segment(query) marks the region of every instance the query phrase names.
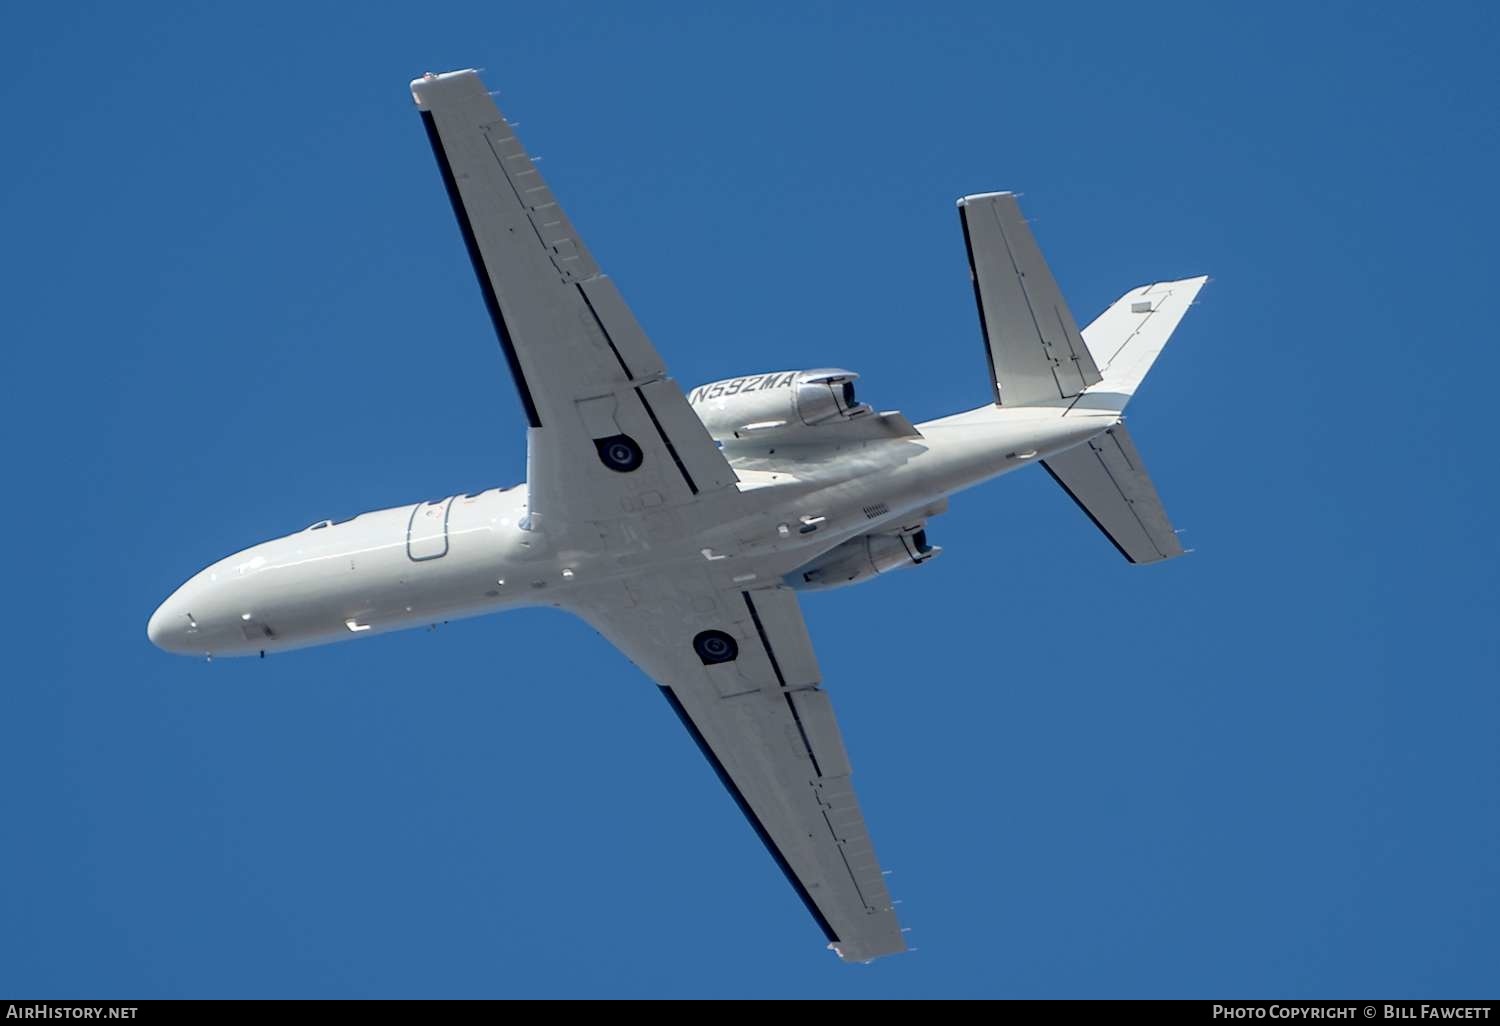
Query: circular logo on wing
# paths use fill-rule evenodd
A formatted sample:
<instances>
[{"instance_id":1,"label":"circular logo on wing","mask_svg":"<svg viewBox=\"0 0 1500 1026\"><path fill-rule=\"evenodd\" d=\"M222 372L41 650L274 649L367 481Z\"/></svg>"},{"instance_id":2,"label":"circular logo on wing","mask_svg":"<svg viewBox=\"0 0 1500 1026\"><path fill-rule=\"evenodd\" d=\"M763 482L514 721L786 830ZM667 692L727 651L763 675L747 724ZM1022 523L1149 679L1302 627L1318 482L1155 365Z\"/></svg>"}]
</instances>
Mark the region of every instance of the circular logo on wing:
<instances>
[{"instance_id":1,"label":"circular logo on wing","mask_svg":"<svg viewBox=\"0 0 1500 1026\"><path fill-rule=\"evenodd\" d=\"M735 660L738 655L738 645L733 637L721 630L706 630L696 635L693 641L694 650L705 665L721 664Z\"/></svg>"},{"instance_id":2,"label":"circular logo on wing","mask_svg":"<svg viewBox=\"0 0 1500 1026\"><path fill-rule=\"evenodd\" d=\"M639 445L629 436L622 434L593 440L601 460L605 466L614 471L624 473L631 472L639 468L643 461L643 453Z\"/></svg>"}]
</instances>

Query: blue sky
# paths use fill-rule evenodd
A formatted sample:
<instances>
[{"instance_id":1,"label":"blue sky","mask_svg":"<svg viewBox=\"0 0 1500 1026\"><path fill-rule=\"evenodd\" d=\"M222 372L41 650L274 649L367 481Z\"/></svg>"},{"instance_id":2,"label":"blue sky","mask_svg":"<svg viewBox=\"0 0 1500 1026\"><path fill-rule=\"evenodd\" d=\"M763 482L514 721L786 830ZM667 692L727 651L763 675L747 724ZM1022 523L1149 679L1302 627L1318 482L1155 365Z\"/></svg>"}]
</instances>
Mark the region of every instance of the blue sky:
<instances>
[{"instance_id":1,"label":"blue sky","mask_svg":"<svg viewBox=\"0 0 1500 1026\"><path fill-rule=\"evenodd\" d=\"M11 996L1493 996L1500 976L1500 692L1494 437L1482 386L1495 378L1497 7L1431 4L806 5L686 13L686 5L360 5L236 5L147 13L122 5L26 5L7 15L0 201L13 537L5 590L11 653L0 702L0 990ZM556 611L530 611L257 661L190 662L147 645L146 617L181 580L221 555L319 519L522 479L524 423L405 85L417 73L479 65L570 213L683 384L772 368L837 365L862 372L862 396L919 420L983 403L989 390L953 199L966 192L1016 188L1080 321L1137 283L1209 272L1214 278L1131 408L1132 431L1194 556L1155 568L1128 567L1043 474L1029 471L962 496L929 529L946 554L928 567L804 602L877 844L917 953L862 968L841 966L653 687L591 630Z\"/></svg>"}]
</instances>

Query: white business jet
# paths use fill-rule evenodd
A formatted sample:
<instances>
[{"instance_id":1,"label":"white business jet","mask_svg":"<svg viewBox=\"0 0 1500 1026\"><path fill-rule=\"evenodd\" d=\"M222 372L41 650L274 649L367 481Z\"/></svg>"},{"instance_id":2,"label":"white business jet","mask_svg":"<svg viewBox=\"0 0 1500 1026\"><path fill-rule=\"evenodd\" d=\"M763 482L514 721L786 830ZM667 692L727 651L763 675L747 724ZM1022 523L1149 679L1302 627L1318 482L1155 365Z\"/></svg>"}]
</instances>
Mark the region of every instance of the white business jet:
<instances>
[{"instance_id":1,"label":"white business jet","mask_svg":"<svg viewBox=\"0 0 1500 1026\"><path fill-rule=\"evenodd\" d=\"M963 488L1040 463L1129 561L1152 564L1183 552L1123 421L1122 412L1206 279L1202 277L1136 287L1080 332L1010 192L976 194L959 200L994 402L916 426L898 412L879 412L856 398L853 371L821 369L741 375L683 393L610 279L602 273L475 70L416 79L411 89L528 423L526 483L329 520L228 556L187 580L149 618L148 638L166 651L197 656L261 655L525 606L550 605L581 616L655 681L842 959L862 962L907 948L851 782L851 768L795 592L840 587L927 562L939 554L926 524Z\"/></svg>"}]
</instances>

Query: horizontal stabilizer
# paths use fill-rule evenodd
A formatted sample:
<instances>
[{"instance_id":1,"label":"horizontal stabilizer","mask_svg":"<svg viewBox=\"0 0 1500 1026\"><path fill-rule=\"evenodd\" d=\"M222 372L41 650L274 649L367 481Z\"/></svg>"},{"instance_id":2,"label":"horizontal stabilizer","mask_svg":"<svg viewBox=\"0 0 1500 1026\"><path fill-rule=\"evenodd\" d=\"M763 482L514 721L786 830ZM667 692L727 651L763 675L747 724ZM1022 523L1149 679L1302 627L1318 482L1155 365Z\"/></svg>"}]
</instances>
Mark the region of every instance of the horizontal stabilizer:
<instances>
[{"instance_id":1,"label":"horizontal stabilizer","mask_svg":"<svg viewBox=\"0 0 1500 1026\"><path fill-rule=\"evenodd\" d=\"M979 313L991 366L991 376L997 403L1009 406L1042 403L1075 396L1100 379L1100 373L1013 194L1004 192L962 197L958 202Z\"/></svg>"},{"instance_id":2,"label":"horizontal stabilizer","mask_svg":"<svg viewBox=\"0 0 1500 1026\"><path fill-rule=\"evenodd\" d=\"M1185 553L1123 422L1085 443L1044 461L1043 466L1128 560L1139 564L1159 562Z\"/></svg>"}]
</instances>

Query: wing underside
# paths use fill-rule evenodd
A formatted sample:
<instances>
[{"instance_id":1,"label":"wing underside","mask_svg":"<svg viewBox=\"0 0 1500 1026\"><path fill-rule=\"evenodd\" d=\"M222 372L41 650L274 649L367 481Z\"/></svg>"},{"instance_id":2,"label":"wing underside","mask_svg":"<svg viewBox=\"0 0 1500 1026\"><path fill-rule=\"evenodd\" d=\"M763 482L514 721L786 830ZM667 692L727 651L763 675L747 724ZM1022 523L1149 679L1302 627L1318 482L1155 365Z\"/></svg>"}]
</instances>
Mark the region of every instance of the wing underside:
<instances>
[{"instance_id":1,"label":"wing underside","mask_svg":"<svg viewBox=\"0 0 1500 1026\"><path fill-rule=\"evenodd\" d=\"M467 71L422 78L411 84L488 309L528 419L528 500L541 528L555 512L568 524L630 519L632 529L678 532L733 515L740 496L734 475L617 291L597 266L475 72ZM576 610L654 679L842 958L858 962L906 949L851 781L851 769L794 594L779 587L749 591L714 581L707 570L657 571L599 587ZM710 634L723 635L706 650L697 643Z\"/></svg>"},{"instance_id":2,"label":"wing underside","mask_svg":"<svg viewBox=\"0 0 1500 1026\"><path fill-rule=\"evenodd\" d=\"M658 684L670 704L838 954L847 961L862 961L903 951L907 948L851 782L852 769L793 593L784 589L718 592L710 603L711 586L682 578L637 607L598 605L581 613ZM722 631L732 638L737 658L710 664L695 650L694 640L704 630Z\"/></svg>"},{"instance_id":3,"label":"wing underside","mask_svg":"<svg viewBox=\"0 0 1500 1026\"><path fill-rule=\"evenodd\" d=\"M534 513L565 511L572 519L606 519L647 506L680 504L733 485L735 477L610 279L606 278L476 73L465 71L416 79L411 86L488 310L531 428L530 481Z\"/></svg>"}]
</instances>

